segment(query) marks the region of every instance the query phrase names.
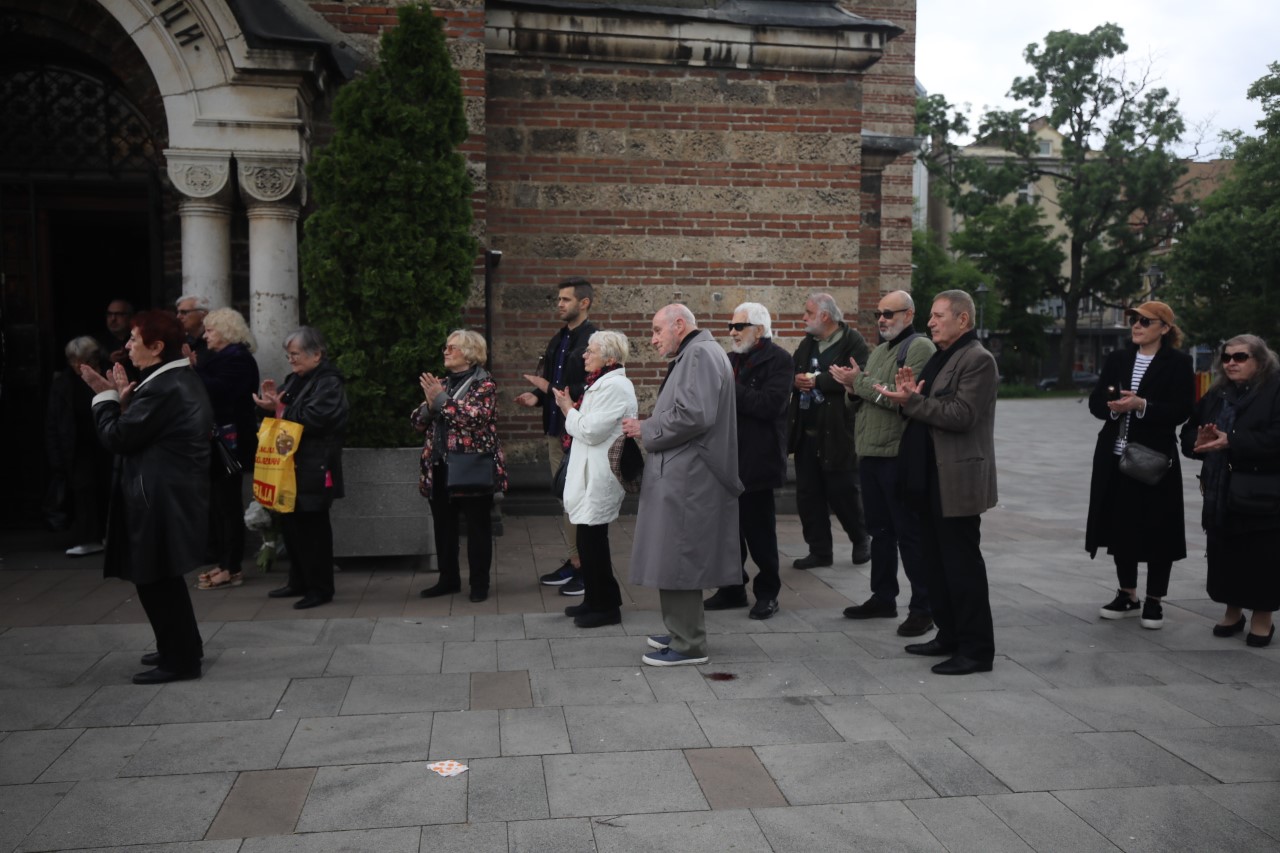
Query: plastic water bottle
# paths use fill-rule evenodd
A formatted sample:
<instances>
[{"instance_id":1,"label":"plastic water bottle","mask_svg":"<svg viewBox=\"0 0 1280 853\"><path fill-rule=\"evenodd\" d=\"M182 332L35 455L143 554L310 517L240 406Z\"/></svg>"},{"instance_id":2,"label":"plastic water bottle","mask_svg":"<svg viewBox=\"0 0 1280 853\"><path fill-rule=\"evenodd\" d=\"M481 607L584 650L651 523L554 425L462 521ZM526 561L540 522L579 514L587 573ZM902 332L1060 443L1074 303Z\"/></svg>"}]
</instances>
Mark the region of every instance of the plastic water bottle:
<instances>
[{"instance_id":1,"label":"plastic water bottle","mask_svg":"<svg viewBox=\"0 0 1280 853\"><path fill-rule=\"evenodd\" d=\"M817 357L811 358L810 371L810 376L814 379L815 384L811 392L812 400L820 405L825 401L825 397L817 385L816 381L819 371L819 362Z\"/></svg>"}]
</instances>

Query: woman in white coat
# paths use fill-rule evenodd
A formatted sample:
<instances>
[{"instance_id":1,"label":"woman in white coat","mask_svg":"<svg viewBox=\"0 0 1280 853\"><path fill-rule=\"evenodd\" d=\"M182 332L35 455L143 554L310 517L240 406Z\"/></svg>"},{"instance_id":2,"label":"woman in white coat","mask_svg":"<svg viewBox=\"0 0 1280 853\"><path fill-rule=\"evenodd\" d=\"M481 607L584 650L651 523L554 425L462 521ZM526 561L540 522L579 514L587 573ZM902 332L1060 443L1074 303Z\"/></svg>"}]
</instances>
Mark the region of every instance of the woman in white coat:
<instances>
[{"instance_id":1,"label":"woman in white coat","mask_svg":"<svg viewBox=\"0 0 1280 853\"><path fill-rule=\"evenodd\" d=\"M555 389L556 402L565 416L565 441L569 451L563 500L566 511L575 527L585 589L583 603L565 608L577 627L590 628L621 623L621 593L613 573L608 536L608 524L617 518L625 491L610 468L609 451L622 434L622 418L636 416L637 402L633 385L626 376L624 365L630 350L624 334L602 330L591 335L583 358L587 373L585 389L576 405L565 390Z\"/></svg>"}]
</instances>

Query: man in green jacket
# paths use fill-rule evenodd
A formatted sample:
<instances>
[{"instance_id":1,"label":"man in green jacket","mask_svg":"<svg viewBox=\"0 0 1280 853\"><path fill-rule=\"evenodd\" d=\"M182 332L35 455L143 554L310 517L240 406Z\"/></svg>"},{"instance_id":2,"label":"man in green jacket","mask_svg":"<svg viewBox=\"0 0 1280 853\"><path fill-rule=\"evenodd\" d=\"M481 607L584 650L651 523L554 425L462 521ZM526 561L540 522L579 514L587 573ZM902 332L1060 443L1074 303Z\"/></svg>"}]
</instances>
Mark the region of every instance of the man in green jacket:
<instances>
[{"instance_id":1,"label":"man in green jacket","mask_svg":"<svg viewBox=\"0 0 1280 853\"><path fill-rule=\"evenodd\" d=\"M896 405L874 390L875 383L893 387L897 370L905 364L918 376L936 348L929 338L914 330L914 302L906 291L896 291L885 295L879 302L876 314L881 343L872 351L864 372L854 361L847 366L831 365L830 372L847 390L847 406L860 401L860 410L854 428L866 523L871 537L871 596L865 603L845 608L844 615L850 619L897 618L898 551L911 589L908 618L897 627L898 635L913 637L923 635L933 627L922 559L919 524L917 513L904 502L899 485L898 452L905 423Z\"/></svg>"}]
</instances>

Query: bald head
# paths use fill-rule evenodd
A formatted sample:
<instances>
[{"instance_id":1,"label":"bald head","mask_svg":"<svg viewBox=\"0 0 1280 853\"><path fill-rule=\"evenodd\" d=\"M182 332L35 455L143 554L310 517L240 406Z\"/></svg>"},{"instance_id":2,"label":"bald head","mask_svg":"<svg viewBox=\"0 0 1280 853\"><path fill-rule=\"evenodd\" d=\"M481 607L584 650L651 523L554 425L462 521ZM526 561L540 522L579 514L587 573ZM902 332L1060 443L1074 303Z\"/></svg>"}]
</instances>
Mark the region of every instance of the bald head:
<instances>
[{"instance_id":1,"label":"bald head","mask_svg":"<svg viewBox=\"0 0 1280 853\"><path fill-rule=\"evenodd\" d=\"M689 333L697 330L696 319L687 306L677 303L672 303L658 310L653 317L651 343L665 358L673 358L678 351L680 344Z\"/></svg>"}]
</instances>

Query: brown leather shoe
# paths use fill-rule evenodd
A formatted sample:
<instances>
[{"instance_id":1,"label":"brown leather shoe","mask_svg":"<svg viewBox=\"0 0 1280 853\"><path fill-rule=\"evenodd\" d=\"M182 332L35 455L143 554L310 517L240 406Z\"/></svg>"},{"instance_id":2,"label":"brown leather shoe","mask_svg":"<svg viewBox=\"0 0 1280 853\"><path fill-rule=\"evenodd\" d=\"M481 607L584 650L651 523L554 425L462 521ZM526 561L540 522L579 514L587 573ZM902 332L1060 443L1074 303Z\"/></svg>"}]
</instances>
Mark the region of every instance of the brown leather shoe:
<instances>
[{"instance_id":1,"label":"brown leather shoe","mask_svg":"<svg viewBox=\"0 0 1280 853\"><path fill-rule=\"evenodd\" d=\"M934 629L934 623L930 615L914 612L910 612L907 618L897 627L897 634L906 637L918 637Z\"/></svg>"}]
</instances>

